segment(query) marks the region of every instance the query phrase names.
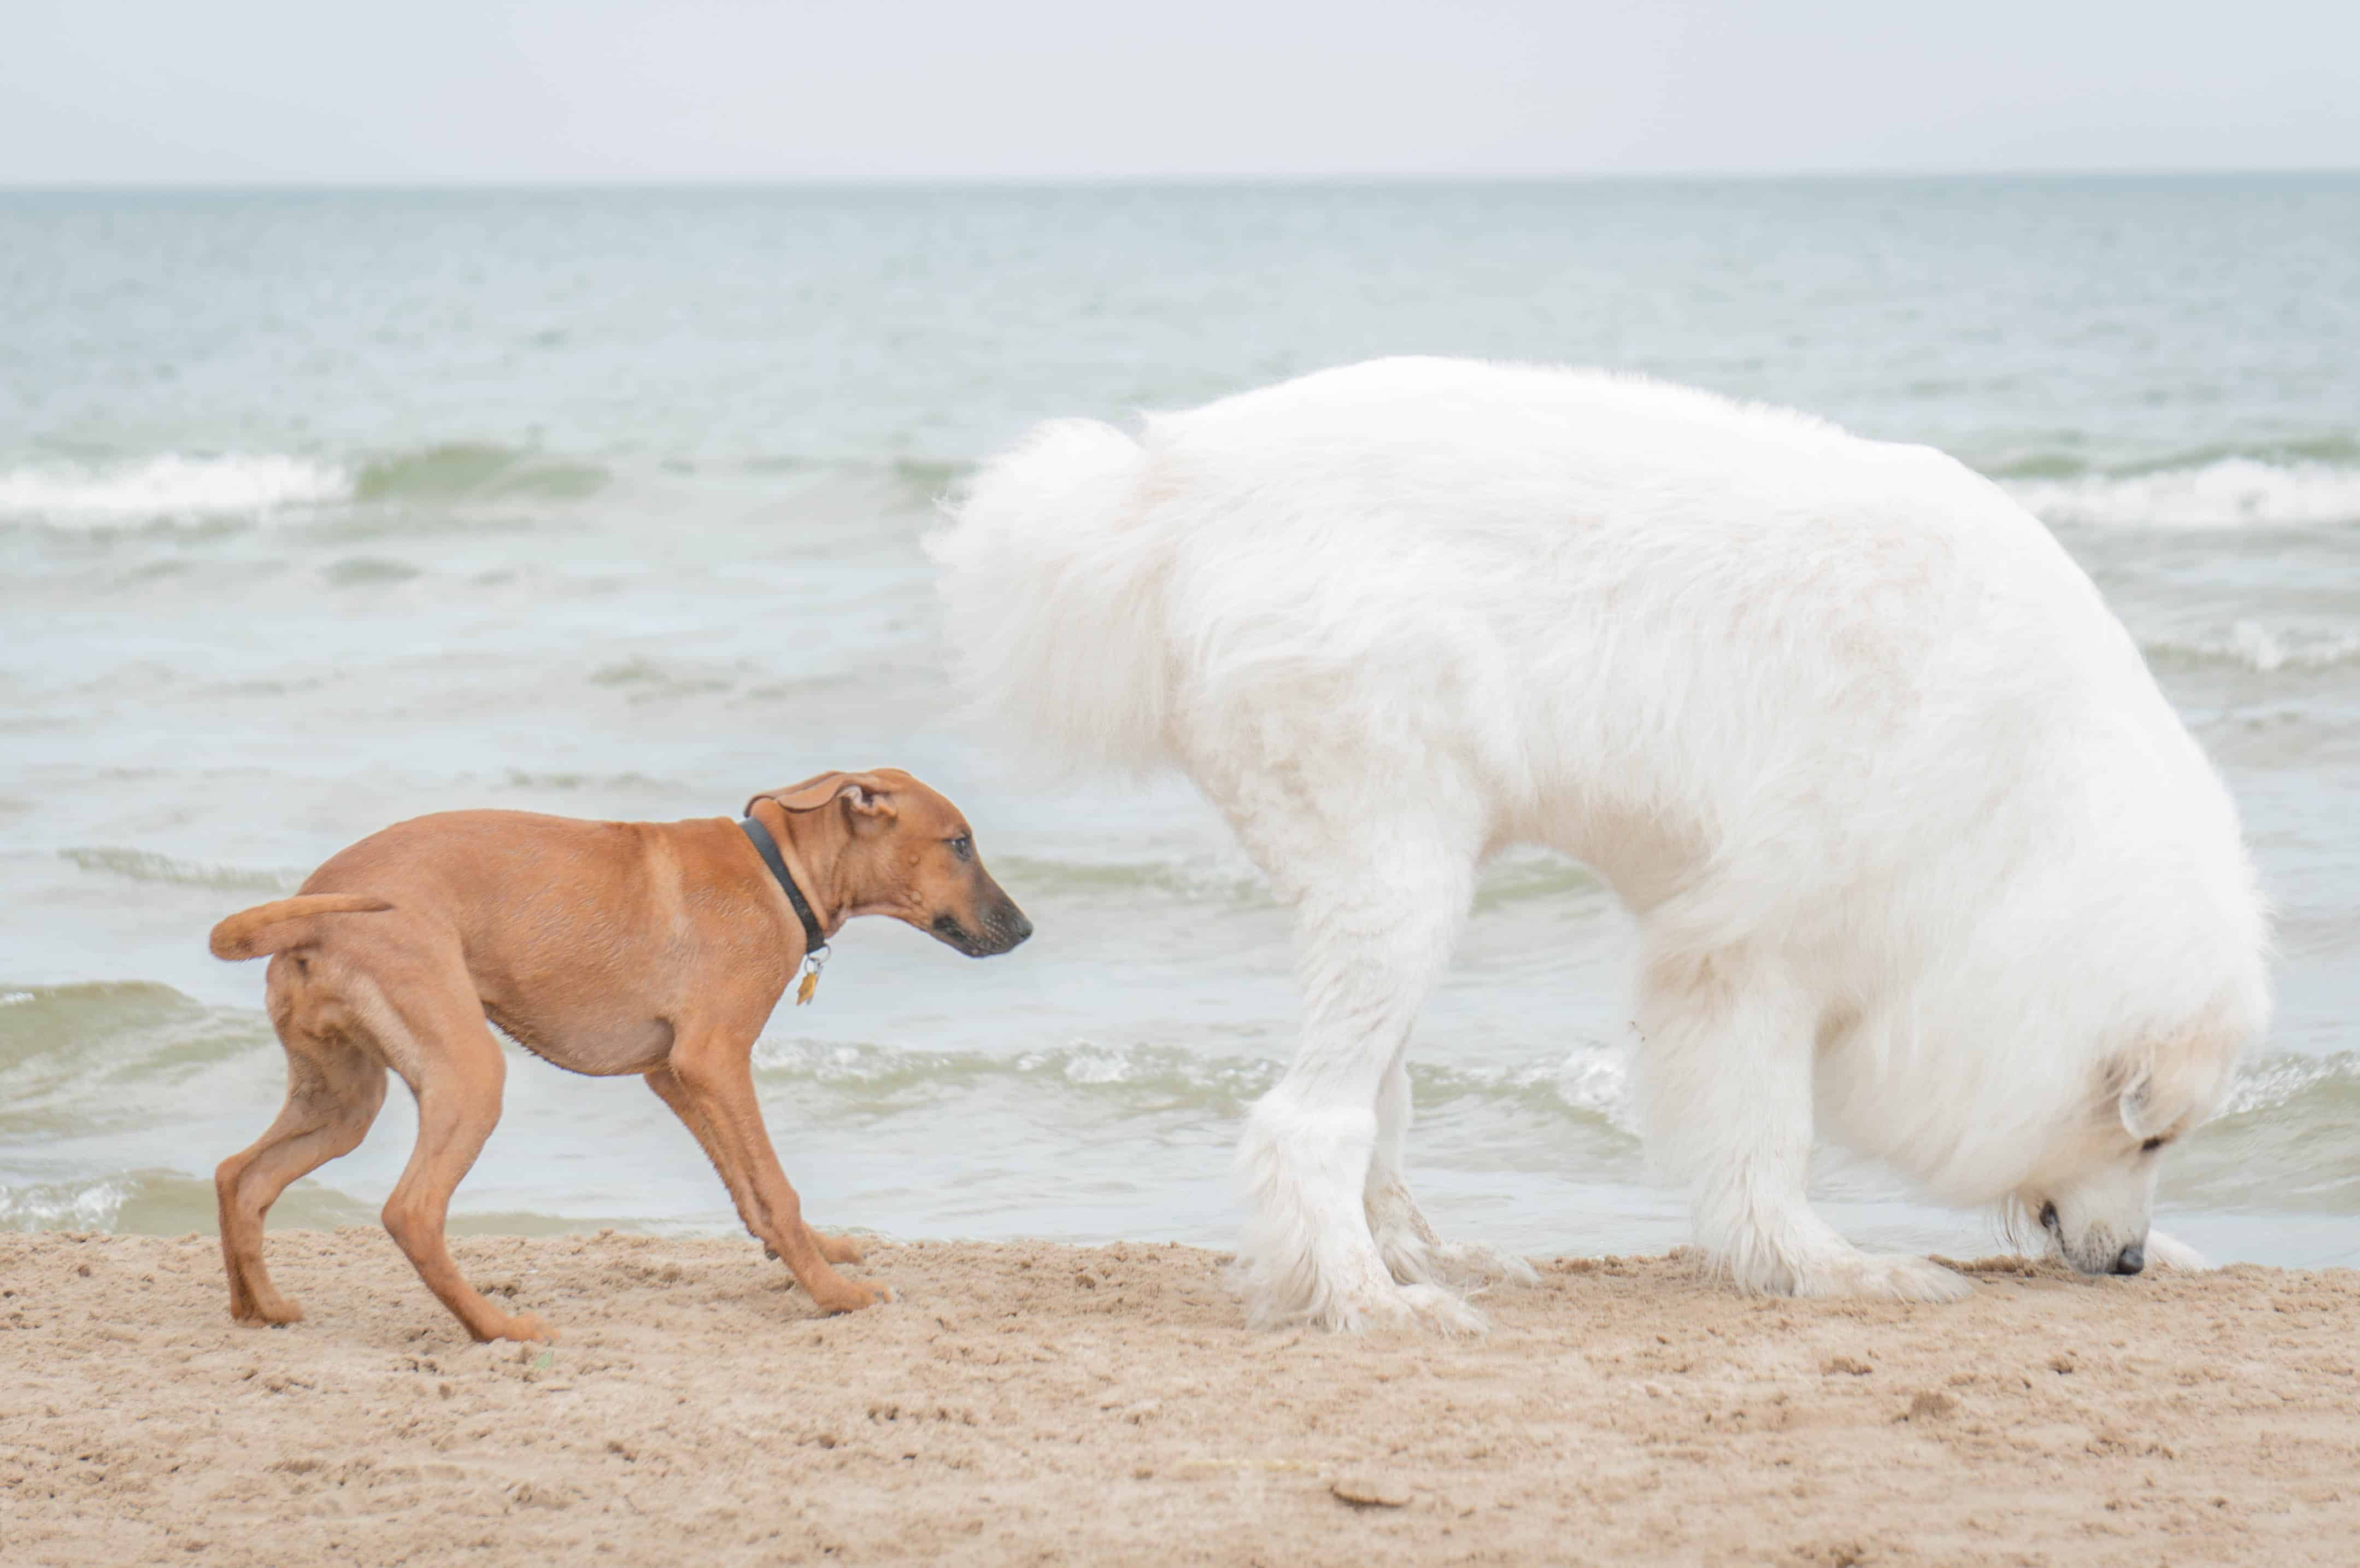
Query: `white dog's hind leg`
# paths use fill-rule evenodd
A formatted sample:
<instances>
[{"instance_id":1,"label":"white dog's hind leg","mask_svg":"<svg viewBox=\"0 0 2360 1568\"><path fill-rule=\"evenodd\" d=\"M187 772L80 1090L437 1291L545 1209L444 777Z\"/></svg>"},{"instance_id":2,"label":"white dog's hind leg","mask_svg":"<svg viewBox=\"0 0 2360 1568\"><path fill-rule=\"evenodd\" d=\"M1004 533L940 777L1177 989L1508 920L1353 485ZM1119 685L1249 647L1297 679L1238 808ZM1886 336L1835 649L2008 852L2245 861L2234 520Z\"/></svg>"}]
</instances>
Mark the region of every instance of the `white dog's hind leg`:
<instances>
[{"instance_id":1,"label":"white dog's hind leg","mask_svg":"<svg viewBox=\"0 0 2360 1568\"><path fill-rule=\"evenodd\" d=\"M1817 1008L1777 964L1738 950L1652 961L1643 980L1636 1081L1652 1159L1688 1193L1698 1245L1711 1264L1748 1292L1805 1296L1866 1296L1934 1301L1957 1301L1972 1291L1970 1280L1919 1256L1864 1254L1826 1225L1808 1205L1806 1188L1814 1120L1812 1081Z\"/></svg>"},{"instance_id":2,"label":"white dog's hind leg","mask_svg":"<svg viewBox=\"0 0 2360 1568\"><path fill-rule=\"evenodd\" d=\"M1420 1210L1407 1186L1404 1172L1404 1148L1412 1116L1412 1092L1404 1052L1397 1052L1381 1084L1376 1105L1376 1137L1364 1194L1365 1215L1380 1253L1393 1278L1401 1283L1465 1284L1494 1280L1521 1284L1535 1283L1537 1277L1528 1262L1478 1245L1453 1245L1441 1242Z\"/></svg>"}]
</instances>

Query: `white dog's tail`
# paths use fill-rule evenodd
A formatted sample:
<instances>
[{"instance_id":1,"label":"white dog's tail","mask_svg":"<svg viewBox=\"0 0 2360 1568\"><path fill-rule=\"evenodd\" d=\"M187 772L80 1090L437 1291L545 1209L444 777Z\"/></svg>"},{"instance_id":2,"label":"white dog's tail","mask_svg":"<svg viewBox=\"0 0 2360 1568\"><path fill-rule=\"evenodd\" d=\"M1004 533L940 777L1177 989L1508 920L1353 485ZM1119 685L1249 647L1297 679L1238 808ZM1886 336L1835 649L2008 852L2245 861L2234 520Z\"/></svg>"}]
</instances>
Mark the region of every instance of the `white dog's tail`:
<instances>
[{"instance_id":1,"label":"white dog's tail","mask_svg":"<svg viewBox=\"0 0 2360 1568\"><path fill-rule=\"evenodd\" d=\"M1098 765L1142 770L1166 760L1167 666L1162 595L1167 552L1147 525L1138 496L1145 453L1136 441L1103 422L1071 419L1044 425L978 472L949 507L952 525L927 541L939 566L954 678L983 717L1009 727L1049 757L1069 767Z\"/></svg>"}]
</instances>

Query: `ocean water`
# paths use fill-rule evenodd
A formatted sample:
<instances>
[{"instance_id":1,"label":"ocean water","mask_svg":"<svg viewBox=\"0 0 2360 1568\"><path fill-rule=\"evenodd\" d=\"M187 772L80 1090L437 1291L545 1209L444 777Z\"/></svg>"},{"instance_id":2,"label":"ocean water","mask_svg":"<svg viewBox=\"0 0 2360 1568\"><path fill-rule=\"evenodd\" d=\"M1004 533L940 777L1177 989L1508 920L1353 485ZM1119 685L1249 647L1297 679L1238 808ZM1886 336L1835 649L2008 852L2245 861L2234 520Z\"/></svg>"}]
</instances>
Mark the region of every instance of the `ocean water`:
<instances>
[{"instance_id":1,"label":"ocean water","mask_svg":"<svg viewBox=\"0 0 2360 1568\"><path fill-rule=\"evenodd\" d=\"M2280 916L2280 1019L2224 1110L2167 1166L2163 1223L2221 1258L2360 1263L2360 177L1094 189L0 195L0 1226L184 1232L212 1225L211 1167L269 1122L284 1084L255 965L206 956L211 922L290 888L328 853L397 818L469 805L645 819L732 813L749 792L833 766L903 765L954 794L1041 934L1013 956L979 964L879 920L847 931L814 1007L781 1010L758 1050L761 1092L784 1164L818 1222L909 1236L1229 1239L1237 1217L1225 1164L1244 1106L1280 1071L1295 1027L1284 911L1185 782L1045 789L951 712L921 538L964 467L1040 417L1174 407L1374 354L1428 351L1618 366L1816 410L1869 434L1941 444L2017 493L2092 572L2234 786ZM1683 1236L1677 1198L1649 1184L1623 1098L1629 926L1580 868L1534 853L1491 867L1464 949L1417 1030L1412 1175L1445 1232L1530 1251L1660 1249ZM460 1228L734 1230L722 1186L652 1094L517 1060L504 1122L455 1204ZM1887 1172L1830 1149L1817 1181L1828 1214L1862 1241L1970 1252L1992 1243L1986 1219L1932 1208ZM366 1223L407 1157L412 1118L397 1093L366 1146L288 1193L279 1224Z\"/></svg>"}]
</instances>

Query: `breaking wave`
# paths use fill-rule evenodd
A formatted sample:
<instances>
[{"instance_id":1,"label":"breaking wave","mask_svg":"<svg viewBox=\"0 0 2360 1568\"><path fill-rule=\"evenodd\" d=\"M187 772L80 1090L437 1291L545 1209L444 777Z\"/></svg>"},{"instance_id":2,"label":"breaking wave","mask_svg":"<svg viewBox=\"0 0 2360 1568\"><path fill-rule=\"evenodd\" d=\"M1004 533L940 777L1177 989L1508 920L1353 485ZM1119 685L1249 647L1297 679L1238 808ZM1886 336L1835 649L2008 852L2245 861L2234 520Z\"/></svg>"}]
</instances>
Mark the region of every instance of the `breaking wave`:
<instances>
[{"instance_id":1,"label":"breaking wave","mask_svg":"<svg viewBox=\"0 0 2360 1568\"><path fill-rule=\"evenodd\" d=\"M2003 479L2001 484L2025 506L2052 525L2207 530L2307 528L2360 523L2360 468L2322 462L2277 463L2233 455L2187 466L2130 474Z\"/></svg>"},{"instance_id":2,"label":"breaking wave","mask_svg":"<svg viewBox=\"0 0 2360 1568\"><path fill-rule=\"evenodd\" d=\"M108 1177L88 1181L33 1182L0 1187L0 1231L104 1231L113 1230L132 1186L123 1178Z\"/></svg>"},{"instance_id":3,"label":"breaking wave","mask_svg":"<svg viewBox=\"0 0 2360 1568\"><path fill-rule=\"evenodd\" d=\"M280 455L186 456L169 453L104 469L62 465L34 465L0 472L0 519L29 521L58 527L115 527L158 521L192 521L232 517L255 517L346 501L355 494L353 477L341 466L306 458Z\"/></svg>"},{"instance_id":4,"label":"breaking wave","mask_svg":"<svg viewBox=\"0 0 2360 1568\"><path fill-rule=\"evenodd\" d=\"M159 455L104 466L41 463L0 471L0 521L28 522L60 528L104 529L152 525L300 517L323 508L364 505L441 504L465 501L567 501L595 495L608 484L608 473L599 465L486 443L461 442L382 455L351 464L287 454Z\"/></svg>"},{"instance_id":5,"label":"breaking wave","mask_svg":"<svg viewBox=\"0 0 2360 1568\"><path fill-rule=\"evenodd\" d=\"M2259 673L2326 670L2360 662L2360 630L2317 627L2272 627L2246 618L2217 632L2185 639L2161 638L2145 644L2142 651L2158 662L2236 665Z\"/></svg>"}]
</instances>

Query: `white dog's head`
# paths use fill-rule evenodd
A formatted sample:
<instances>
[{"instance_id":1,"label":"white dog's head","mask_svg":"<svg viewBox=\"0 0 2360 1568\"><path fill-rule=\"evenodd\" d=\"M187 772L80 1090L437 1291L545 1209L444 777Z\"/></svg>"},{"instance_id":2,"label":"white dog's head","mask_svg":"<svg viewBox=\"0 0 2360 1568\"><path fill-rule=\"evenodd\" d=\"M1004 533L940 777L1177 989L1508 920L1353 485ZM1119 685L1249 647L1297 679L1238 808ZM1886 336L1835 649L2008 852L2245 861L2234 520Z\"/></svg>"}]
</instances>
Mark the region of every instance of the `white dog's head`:
<instances>
[{"instance_id":1,"label":"white dog's head","mask_svg":"<svg viewBox=\"0 0 2360 1568\"><path fill-rule=\"evenodd\" d=\"M2012 1197L2016 1214L2041 1225L2068 1263L2082 1273L2133 1275L2144 1269L2158 1168L2164 1150L2207 1116L2227 1087L2243 1038L2226 1029L2191 1031L2111 1062L2100 1073L2095 1093L2060 1132L2041 1165Z\"/></svg>"}]
</instances>

